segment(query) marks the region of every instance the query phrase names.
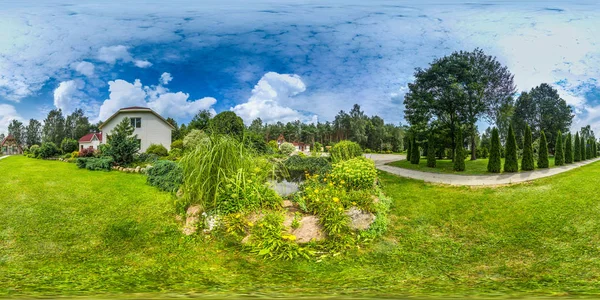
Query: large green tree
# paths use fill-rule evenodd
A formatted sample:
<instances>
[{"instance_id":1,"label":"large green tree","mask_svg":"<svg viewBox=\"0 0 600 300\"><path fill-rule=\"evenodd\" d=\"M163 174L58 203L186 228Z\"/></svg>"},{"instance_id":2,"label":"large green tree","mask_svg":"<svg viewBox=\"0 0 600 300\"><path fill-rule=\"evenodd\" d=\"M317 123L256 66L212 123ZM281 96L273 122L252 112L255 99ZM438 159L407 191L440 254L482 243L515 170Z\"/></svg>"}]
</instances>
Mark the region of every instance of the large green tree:
<instances>
[{"instance_id":1,"label":"large green tree","mask_svg":"<svg viewBox=\"0 0 600 300\"><path fill-rule=\"evenodd\" d=\"M30 119L28 124L26 128L26 132L25 143L26 143L29 148L33 145L39 145L41 144L42 136L42 125L38 120L34 119Z\"/></svg>"},{"instance_id":2,"label":"large green tree","mask_svg":"<svg viewBox=\"0 0 600 300\"><path fill-rule=\"evenodd\" d=\"M509 130L506 142L505 157L504 172L517 172L519 167L518 168L518 164L517 149L516 140L512 126L509 126Z\"/></svg>"},{"instance_id":3,"label":"large green tree","mask_svg":"<svg viewBox=\"0 0 600 300\"><path fill-rule=\"evenodd\" d=\"M175 129L172 130L171 138L171 142L178 140L183 139L184 136L182 136L181 128L178 125L177 121L170 117L166 119L167 123L171 124Z\"/></svg>"},{"instance_id":4,"label":"large green tree","mask_svg":"<svg viewBox=\"0 0 600 300\"><path fill-rule=\"evenodd\" d=\"M204 130L204 131L208 129L210 121L212 117L212 115L211 111L205 109L198 112L193 118L190 122L187 127L187 130L190 131L194 129L200 130Z\"/></svg>"},{"instance_id":5,"label":"large green tree","mask_svg":"<svg viewBox=\"0 0 600 300\"><path fill-rule=\"evenodd\" d=\"M430 134L427 145L427 167L434 168L436 167L436 159L435 136L433 130Z\"/></svg>"},{"instance_id":6,"label":"large green tree","mask_svg":"<svg viewBox=\"0 0 600 300\"><path fill-rule=\"evenodd\" d=\"M65 129L65 137L77 140L90 132L91 125L88 117L84 113L82 109L76 109L72 114L66 117L64 131Z\"/></svg>"},{"instance_id":7,"label":"large green tree","mask_svg":"<svg viewBox=\"0 0 600 300\"><path fill-rule=\"evenodd\" d=\"M586 145L586 141L581 135L580 138L580 147L581 155L580 153L581 159L581 161L583 161L587 159Z\"/></svg>"},{"instance_id":8,"label":"large green tree","mask_svg":"<svg viewBox=\"0 0 600 300\"><path fill-rule=\"evenodd\" d=\"M523 155L521 165L521 169L525 171L529 171L534 170L535 166L534 165L534 160L532 140L532 134L529 125L526 125L525 130L523 148Z\"/></svg>"},{"instance_id":9,"label":"large green tree","mask_svg":"<svg viewBox=\"0 0 600 300\"><path fill-rule=\"evenodd\" d=\"M65 136L65 119L62 113L62 109L54 109L49 112L46 119L44 121L44 125L42 131L43 135L42 142L52 142L56 145L60 145Z\"/></svg>"},{"instance_id":10,"label":"large green tree","mask_svg":"<svg viewBox=\"0 0 600 300\"><path fill-rule=\"evenodd\" d=\"M16 142L20 145L24 143L25 135L25 128L23 125L23 123L18 120L14 119L9 123L8 130L8 134L13 136Z\"/></svg>"},{"instance_id":11,"label":"large green tree","mask_svg":"<svg viewBox=\"0 0 600 300\"><path fill-rule=\"evenodd\" d=\"M497 173L501 173L501 151L500 147L501 147L499 134L497 128L493 128L492 133L491 143L490 156L487 168L488 172Z\"/></svg>"},{"instance_id":12,"label":"large green tree","mask_svg":"<svg viewBox=\"0 0 600 300\"><path fill-rule=\"evenodd\" d=\"M462 129L459 127L456 137L456 150L454 151L455 155L453 163L453 170L456 171L464 171L465 169L465 164L466 152L463 144L464 142L462 133Z\"/></svg>"},{"instance_id":13,"label":"large green tree","mask_svg":"<svg viewBox=\"0 0 600 300\"><path fill-rule=\"evenodd\" d=\"M575 138L574 141L574 162L578 162L581 161L581 145L580 141L579 132L576 132Z\"/></svg>"},{"instance_id":14,"label":"large green tree","mask_svg":"<svg viewBox=\"0 0 600 300\"><path fill-rule=\"evenodd\" d=\"M241 141L243 139L245 127L242 119L233 112L231 111L223 111L210 120L210 129L212 133L229 135Z\"/></svg>"},{"instance_id":15,"label":"large green tree","mask_svg":"<svg viewBox=\"0 0 600 300\"><path fill-rule=\"evenodd\" d=\"M421 155L419 146L414 135L413 136L412 140L411 153L411 163L414 164L418 165L420 163L420 159Z\"/></svg>"}]
</instances>

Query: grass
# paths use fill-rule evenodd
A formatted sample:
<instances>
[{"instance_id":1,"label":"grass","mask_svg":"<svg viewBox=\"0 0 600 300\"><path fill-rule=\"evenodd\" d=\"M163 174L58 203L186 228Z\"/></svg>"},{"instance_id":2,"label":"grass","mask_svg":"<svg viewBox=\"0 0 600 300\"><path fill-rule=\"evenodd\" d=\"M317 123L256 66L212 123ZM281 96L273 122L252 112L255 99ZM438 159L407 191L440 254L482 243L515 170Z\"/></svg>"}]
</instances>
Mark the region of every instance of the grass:
<instances>
[{"instance_id":1,"label":"grass","mask_svg":"<svg viewBox=\"0 0 600 300\"><path fill-rule=\"evenodd\" d=\"M457 172L453 170L453 162L449 159L436 160L436 167L434 168L427 167L425 157L423 157L418 165L411 164L409 161L403 160L391 162L389 165L402 168L435 173L444 173L462 175L475 175L494 174L487 171L488 159L478 159L473 161L468 158L465 161L465 171L461 172ZM550 168L554 168L554 157L549 157ZM503 168L505 159L501 158L502 168ZM520 167L520 159L519 161L519 169ZM537 162L535 162L536 166L537 168Z\"/></svg>"},{"instance_id":2,"label":"grass","mask_svg":"<svg viewBox=\"0 0 600 300\"><path fill-rule=\"evenodd\" d=\"M600 183L600 163L595 163L555 176L529 183L498 188L475 188L439 186L382 173L381 178L384 189L394 200L388 232L384 237L365 248L349 251L342 256L315 261L265 261L234 246L202 236L184 238L174 217L173 196L146 185L144 175L115 172L95 172L78 169L72 164L15 157L0 160L0 296L86 296L90 295L152 297L201 294L306 295L394 296L411 295L439 296L444 295L587 295L600 293L600 225L597 187Z\"/></svg>"}]
</instances>

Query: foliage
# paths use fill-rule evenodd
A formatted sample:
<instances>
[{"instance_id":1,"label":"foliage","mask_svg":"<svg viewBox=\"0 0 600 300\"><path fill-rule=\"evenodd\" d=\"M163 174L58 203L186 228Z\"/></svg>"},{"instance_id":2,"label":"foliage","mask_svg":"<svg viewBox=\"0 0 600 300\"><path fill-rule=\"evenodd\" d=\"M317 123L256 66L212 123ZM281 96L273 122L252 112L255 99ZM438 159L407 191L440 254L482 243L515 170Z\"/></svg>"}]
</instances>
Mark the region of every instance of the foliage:
<instances>
[{"instance_id":1,"label":"foliage","mask_svg":"<svg viewBox=\"0 0 600 300\"><path fill-rule=\"evenodd\" d=\"M330 151L330 156L333 162L335 163L351 159L355 157L362 156L362 150L359 145L360 144L347 140L343 140L345 141L341 141L333 146Z\"/></svg>"},{"instance_id":2,"label":"foliage","mask_svg":"<svg viewBox=\"0 0 600 300\"><path fill-rule=\"evenodd\" d=\"M283 220L281 213L273 212L268 212L257 224L252 226L252 237L249 245L251 252L256 254L261 257L278 260L290 260L301 257L307 259L313 256L315 252L302 247L295 242L296 237L289 234L284 234L284 228L282 224Z\"/></svg>"},{"instance_id":3,"label":"foliage","mask_svg":"<svg viewBox=\"0 0 600 300\"><path fill-rule=\"evenodd\" d=\"M70 154L70 158L75 158L79 157L79 151L74 151Z\"/></svg>"},{"instance_id":4,"label":"foliage","mask_svg":"<svg viewBox=\"0 0 600 300\"><path fill-rule=\"evenodd\" d=\"M280 144L279 150L281 153L287 156L291 155L296 149L295 146L291 143L287 142Z\"/></svg>"},{"instance_id":5,"label":"foliage","mask_svg":"<svg viewBox=\"0 0 600 300\"><path fill-rule=\"evenodd\" d=\"M65 137L62 141L60 145L61 145L61 149L63 153L70 153L77 150L79 145L78 141L74 139Z\"/></svg>"},{"instance_id":6,"label":"foliage","mask_svg":"<svg viewBox=\"0 0 600 300\"><path fill-rule=\"evenodd\" d=\"M171 149L179 149L183 150L184 148L184 144L182 139L178 139L178 140L173 141L170 146Z\"/></svg>"},{"instance_id":7,"label":"foliage","mask_svg":"<svg viewBox=\"0 0 600 300\"><path fill-rule=\"evenodd\" d=\"M239 140L242 141L244 137L245 126L244 125L243 120L232 111L223 111L210 120L210 129L213 134L219 134L230 135Z\"/></svg>"},{"instance_id":8,"label":"foliage","mask_svg":"<svg viewBox=\"0 0 600 300\"><path fill-rule=\"evenodd\" d=\"M204 131L196 129L193 129L184 137L183 142L183 146L185 150L192 150L199 146L199 145L203 143L208 142L208 136Z\"/></svg>"},{"instance_id":9,"label":"foliage","mask_svg":"<svg viewBox=\"0 0 600 300\"><path fill-rule=\"evenodd\" d=\"M34 119L30 119L29 123L25 130L25 142L28 146L37 145L41 144L42 140L42 125L38 120Z\"/></svg>"},{"instance_id":10,"label":"foliage","mask_svg":"<svg viewBox=\"0 0 600 300\"><path fill-rule=\"evenodd\" d=\"M310 174L324 174L328 172L331 168L331 164L327 158L323 157L302 157L298 155L293 155L288 158L283 164L290 174L293 179L303 177L306 172Z\"/></svg>"},{"instance_id":11,"label":"foliage","mask_svg":"<svg viewBox=\"0 0 600 300\"><path fill-rule=\"evenodd\" d=\"M267 154L272 153L272 149L269 147L265 141L264 137L260 134L252 132L249 132L245 134L244 138L244 142L246 146L252 149L258 154Z\"/></svg>"},{"instance_id":12,"label":"foliage","mask_svg":"<svg viewBox=\"0 0 600 300\"><path fill-rule=\"evenodd\" d=\"M567 136L564 148L565 148L565 163L568 164L573 163L574 160L573 155L573 147L572 134L569 132Z\"/></svg>"},{"instance_id":13,"label":"foliage","mask_svg":"<svg viewBox=\"0 0 600 300\"><path fill-rule=\"evenodd\" d=\"M406 159L407 161L411 161L412 157L412 138L410 137L408 137L407 150L406 155Z\"/></svg>"},{"instance_id":14,"label":"foliage","mask_svg":"<svg viewBox=\"0 0 600 300\"><path fill-rule=\"evenodd\" d=\"M147 174L147 183L160 189L160 190L175 193L179 188L183 182L183 173L182 169L179 164L171 161L163 160L158 160L152 167L148 169Z\"/></svg>"},{"instance_id":15,"label":"foliage","mask_svg":"<svg viewBox=\"0 0 600 300\"><path fill-rule=\"evenodd\" d=\"M189 130L195 130L204 131L208 129L212 115L210 111L205 109L198 112L190 122L187 128Z\"/></svg>"},{"instance_id":16,"label":"foliage","mask_svg":"<svg viewBox=\"0 0 600 300\"><path fill-rule=\"evenodd\" d=\"M62 109L54 109L49 112L47 117L44 121L43 130L42 128L43 138L43 142L52 142L56 145L60 144L65 136L65 119L62 113Z\"/></svg>"},{"instance_id":17,"label":"foliage","mask_svg":"<svg viewBox=\"0 0 600 300\"><path fill-rule=\"evenodd\" d=\"M517 172L519 168L518 164L517 149L516 140L512 125L509 125L509 132L507 138L506 144L505 157L504 172Z\"/></svg>"},{"instance_id":18,"label":"foliage","mask_svg":"<svg viewBox=\"0 0 600 300\"><path fill-rule=\"evenodd\" d=\"M497 127L492 130L492 133L490 155L487 168L488 172L495 173L501 173L501 165L500 140L498 131Z\"/></svg>"},{"instance_id":19,"label":"foliage","mask_svg":"<svg viewBox=\"0 0 600 300\"><path fill-rule=\"evenodd\" d=\"M364 157L356 157L352 159L335 163L331 172L331 179L334 183L351 190L360 190L373 188L377 176L377 172L373 161Z\"/></svg>"},{"instance_id":20,"label":"foliage","mask_svg":"<svg viewBox=\"0 0 600 300\"><path fill-rule=\"evenodd\" d=\"M113 164L113 160L112 157L98 157L100 158L92 157L80 157L76 159L76 163L79 168L84 168L90 170L110 171Z\"/></svg>"},{"instance_id":21,"label":"foliage","mask_svg":"<svg viewBox=\"0 0 600 300\"><path fill-rule=\"evenodd\" d=\"M112 157L116 165L124 165L132 163L134 154L141 148L137 139L137 135L133 135L134 129L129 118L125 117L111 132L108 137L107 148L103 154Z\"/></svg>"},{"instance_id":22,"label":"foliage","mask_svg":"<svg viewBox=\"0 0 600 300\"><path fill-rule=\"evenodd\" d=\"M147 148L146 153L149 154L154 154L160 157L164 157L168 155L169 155L168 150L161 144L152 144Z\"/></svg>"},{"instance_id":23,"label":"foliage","mask_svg":"<svg viewBox=\"0 0 600 300\"><path fill-rule=\"evenodd\" d=\"M580 147L581 155L580 153L581 161L583 161L587 159L586 147L586 143L585 139L581 136L580 137Z\"/></svg>"},{"instance_id":24,"label":"foliage","mask_svg":"<svg viewBox=\"0 0 600 300\"><path fill-rule=\"evenodd\" d=\"M462 129L459 127L456 137L456 143L455 141L456 146L454 160L454 170L460 172L465 170L465 158L466 156L463 141Z\"/></svg>"},{"instance_id":25,"label":"foliage","mask_svg":"<svg viewBox=\"0 0 600 300\"><path fill-rule=\"evenodd\" d=\"M538 168L548 168L549 166L548 153L548 146L544 132L543 130L540 134L540 145L538 155L538 165L537 163Z\"/></svg>"},{"instance_id":26,"label":"foliage","mask_svg":"<svg viewBox=\"0 0 600 300\"><path fill-rule=\"evenodd\" d=\"M85 135L90 132L91 127L92 127L87 116L86 116L81 108L78 108L70 115L66 117L64 128L65 130L65 137L72 139L78 140Z\"/></svg>"},{"instance_id":27,"label":"foliage","mask_svg":"<svg viewBox=\"0 0 600 300\"><path fill-rule=\"evenodd\" d=\"M532 140L532 136L530 127L526 124L525 131L523 149L523 155L521 165L521 169L524 171L529 171L534 170L535 166L534 165L534 156Z\"/></svg>"},{"instance_id":28,"label":"foliage","mask_svg":"<svg viewBox=\"0 0 600 300\"><path fill-rule=\"evenodd\" d=\"M178 148L173 148L169 151L168 155L168 159L173 160L174 160L178 159L182 157L183 153L182 149Z\"/></svg>"},{"instance_id":29,"label":"foliage","mask_svg":"<svg viewBox=\"0 0 600 300\"><path fill-rule=\"evenodd\" d=\"M314 151L318 152L322 152L323 146L321 143L317 142L315 142L313 147Z\"/></svg>"},{"instance_id":30,"label":"foliage","mask_svg":"<svg viewBox=\"0 0 600 300\"><path fill-rule=\"evenodd\" d=\"M46 142L42 144L42 145L39 149L39 157L44 159L53 157L61 153L60 152L60 151L54 142Z\"/></svg>"},{"instance_id":31,"label":"foliage","mask_svg":"<svg viewBox=\"0 0 600 300\"><path fill-rule=\"evenodd\" d=\"M30 157L36 158L39 157L40 153L40 146L38 145L33 145L28 149Z\"/></svg>"},{"instance_id":32,"label":"foliage","mask_svg":"<svg viewBox=\"0 0 600 300\"><path fill-rule=\"evenodd\" d=\"M16 119L12 119L14 120L11 120L7 129L8 129L8 134L13 136L13 137L17 143L17 144L22 145L24 142L26 134L25 129L23 125L23 123Z\"/></svg>"},{"instance_id":33,"label":"foliage","mask_svg":"<svg viewBox=\"0 0 600 300\"><path fill-rule=\"evenodd\" d=\"M593 157L592 149L592 145L593 141L590 139L589 138L587 145L586 154L586 158L588 159L592 159Z\"/></svg>"},{"instance_id":34,"label":"foliage","mask_svg":"<svg viewBox=\"0 0 600 300\"><path fill-rule=\"evenodd\" d=\"M435 168L436 164L435 141L435 137L433 133L433 131L430 135L427 145L427 166L431 168Z\"/></svg>"},{"instance_id":35,"label":"foliage","mask_svg":"<svg viewBox=\"0 0 600 300\"><path fill-rule=\"evenodd\" d=\"M578 162L581 161L581 145L579 136L579 132L576 132L575 138L574 141L574 162Z\"/></svg>"},{"instance_id":36,"label":"foliage","mask_svg":"<svg viewBox=\"0 0 600 300\"><path fill-rule=\"evenodd\" d=\"M561 132L560 130L557 134L556 138L555 149L555 156L554 154L555 160L555 165L557 166L561 166L565 164L565 156L563 144L563 137Z\"/></svg>"},{"instance_id":37,"label":"foliage","mask_svg":"<svg viewBox=\"0 0 600 300\"><path fill-rule=\"evenodd\" d=\"M411 150L411 156L410 160L412 164L418 165L420 162L421 154L421 150L418 144L414 135L413 136L411 143L412 143Z\"/></svg>"},{"instance_id":38,"label":"foliage","mask_svg":"<svg viewBox=\"0 0 600 300\"><path fill-rule=\"evenodd\" d=\"M149 163L151 164L156 162L159 158L160 157L155 154L151 153L135 153L133 157L133 161L139 163Z\"/></svg>"},{"instance_id":39,"label":"foliage","mask_svg":"<svg viewBox=\"0 0 600 300\"><path fill-rule=\"evenodd\" d=\"M275 153L279 151L279 147L276 140L272 140L268 142L268 145L271 149L273 153Z\"/></svg>"}]
</instances>

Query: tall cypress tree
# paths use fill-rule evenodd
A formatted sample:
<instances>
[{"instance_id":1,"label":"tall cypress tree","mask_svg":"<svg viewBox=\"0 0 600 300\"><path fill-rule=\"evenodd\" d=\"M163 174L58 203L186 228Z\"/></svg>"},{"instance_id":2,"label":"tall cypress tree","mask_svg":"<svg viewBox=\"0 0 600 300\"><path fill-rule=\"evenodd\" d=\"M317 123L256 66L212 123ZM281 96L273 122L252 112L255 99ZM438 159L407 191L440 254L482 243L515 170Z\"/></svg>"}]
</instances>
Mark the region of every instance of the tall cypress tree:
<instances>
[{"instance_id":1,"label":"tall cypress tree","mask_svg":"<svg viewBox=\"0 0 600 300\"><path fill-rule=\"evenodd\" d=\"M525 132L523 150L523 156L521 164L521 169L524 171L529 171L534 170L534 158L533 154L532 135L529 125L526 125Z\"/></svg>"},{"instance_id":2,"label":"tall cypress tree","mask_svg":"<svg viewBox=\"0 0 600 300\"><path fill-rule=\"evenodd\" d=\"M561 131L558 131L555 146L555 166L561 166L565 164L565 155L562 141L563 139Z\"/></svg>"},{"instance_id":3,"label":"tall cypress tree","mask_svg":"<svg viewBox=\"0 0 600 300\"><path fill-rule=\"evenodd\" d=\"M593 157L596 158L598 156L597 151L597 144L595 139L594 138L592 146L593 150Z\"/></svg>"},{"instance_id":4,"label":"tall cypress tree","mask_svg":"<svg viewBox=\"0 0 600 300\"><path fill-rule=\"evenodd\" d=\"M593 151L592 147L593 143L591 139L591 137L588 141L588 147L587 145L586 155L587 159L592 159L593 157Z\"/></svg>"},{"instance_id":5,"label":"tall cypress tree","mask_svg":"<svg viewBox=\"0 0 600 300\"><path fill-rule=\"evenodd\" d=\"M497 127L492 130L492 134L490 156L487 168L488 172L497 173L501 173L501 159L500 140L498 131Z\"/></svg>"},{"instance_id":6,"label":"tall cypress tree","mask_svg":"<svg viewBox=\"0 0 600 300\"><path fill-rule=\"evenodd\" d=\"M543 130L542 132L541 130L540 138L540 142L538 160L538 168L548 168L549 166L548 151L548 147L546 137Z\"/></svg>"},{"instance_id":7,"label":"tall cypress tree","mask_svg":"<svg viewBox=\"0 0 600 300\"><path fill-rule=\"evenodd\" d=\"M427 167L435 168L436 166L435 146L435 140L433 131L432 131L429 137L427 147Z\"/></svg>"},{"instance_id":8,"label":"tall cypress tree","mask_svg":"<svg viewBox=\"0 0 600 300\"><path fill-rule=\"evenodd\" d=\"M464 171L465 169L465 154L466 152L464 148L464 142L462 132L462 130L459 126L458 131L456 138L456 145L454 161L453 167L454 171Z\"/></svg>"},{"instance_id":9,"label":"tall cypress tree","mask_svg":"<svg viewBox=\"0 0 600 300\"><path fill-rule=\"evenodd\" d=\"M406 156L406 160L410 162L412 157L411 156L412 140L412 139L409 135L408 139L407 152Z\"/></svg>"},{"instance_id":10,"label":"tall cypress tree","mask_svg":"<svg viewBox=\"0 0 600 300\"><path fill-rule=\"evenodd\" d=\"M565 163L569 164L572 163L573 163L573 149L572 138L572 134L569 132L566 139L565 147Z\"/></svg>"},{"instance_id":11,"label":"tall cypress tree","mask_svg":"<svg viewBox=\"0 0 600 300\"><path fill-rule=\"evenodd\" d=\"M576 132L574 144L574 162L577 162L581 161L581 145L579 136L579 132Z\"/></svg>"},{"instance_id":12,"label":"tall cypress tree","mask_svg":"<svg viewBox=\"0 0 600 300\"><path fill-rule=\"evenodd\" d=\"M411 164L413 164L417 165L420 163L420 159L421 155L419 147L416 141L416 137L414 135L412 140L411 155Z\"/></svg>"},{"instance_id":13,"label":"tall cypress tree","mask_svg":"<svg viewBox=\"0 0 600 300\"><path fill-rule=\"evenodd\" d=\"M586 151L586 142L583 137L583 135L581 135L580 140L580 145L581 157L581 161L582 161L586 160L587 156Z\"/></svg>"},{"instance_id":14,"label":"tall cypress tree","mask_svg":"<svg viewBox=\"0 0 600 300\"><path fill-rule=\"evenodd\" d=\"M516 140L512 125L509 125L508 138L507 136L506 144L505 157L504 172L518 172L518 162L516 144Z\"/></svg>"}]
</instances>

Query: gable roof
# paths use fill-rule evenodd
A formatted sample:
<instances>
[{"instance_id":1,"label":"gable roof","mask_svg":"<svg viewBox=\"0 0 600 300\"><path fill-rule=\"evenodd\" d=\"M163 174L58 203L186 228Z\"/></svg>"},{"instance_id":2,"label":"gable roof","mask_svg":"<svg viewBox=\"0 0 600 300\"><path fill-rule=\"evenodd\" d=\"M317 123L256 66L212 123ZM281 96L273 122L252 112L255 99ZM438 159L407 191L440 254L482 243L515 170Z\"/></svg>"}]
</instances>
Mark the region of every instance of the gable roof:
<instances>
[{"instance_id":1,"label":"gable roof","mask_svg":"<svg viewBox=\"0 0 600 300\"><path fill-rule=\"evenodd\" d=\"M0 144L0 146L4 146L5 142L10 139L14 139L14 137L13 136L9 134L10 135L8 135L4 138Z\"/></svg>"},{"instance_id":2,"label":"gable roof","mask_svg":"<svg viewBox=\"0 0 600 300\"><path fill-rule=\"evenodd\" d=\"M94 137L94 136L100 141L102 141L102 133L88 133L79 139L79 143L87 143L92 141Z\"/></svg>"},{"instance_id":3,"label":"gable roof","mask_svg":"<svg viewBox=\"0 0 600 300\"><path fill-rule=\"evenodd\" d=\"M149 112L155 115L172 129L174 130L176 129L173 125L166 121L167 120L151 109L146 107L133 106L135 107L130 107L122 108L120 109L99 126L99 129L102 129L104 126L106 124L113 119L119 114L123 112Z\"/></svg>"}]
</instances>

